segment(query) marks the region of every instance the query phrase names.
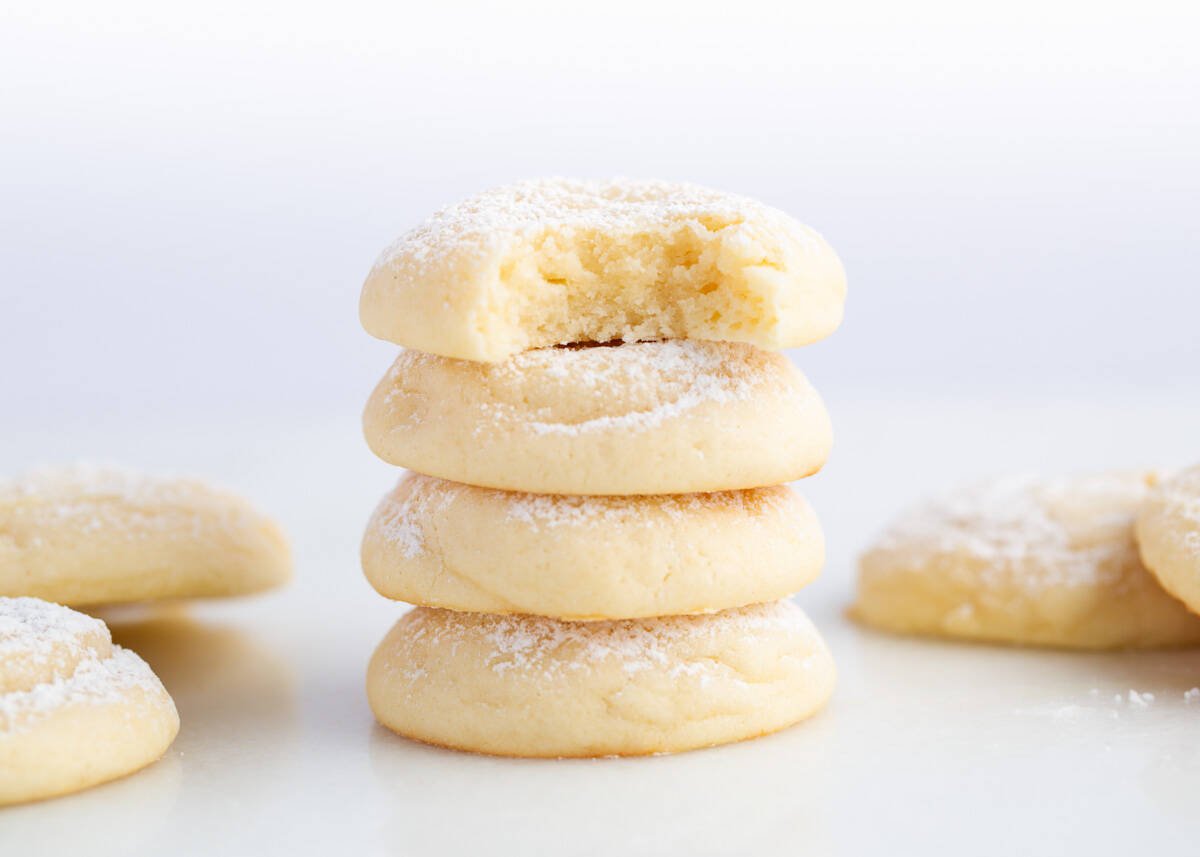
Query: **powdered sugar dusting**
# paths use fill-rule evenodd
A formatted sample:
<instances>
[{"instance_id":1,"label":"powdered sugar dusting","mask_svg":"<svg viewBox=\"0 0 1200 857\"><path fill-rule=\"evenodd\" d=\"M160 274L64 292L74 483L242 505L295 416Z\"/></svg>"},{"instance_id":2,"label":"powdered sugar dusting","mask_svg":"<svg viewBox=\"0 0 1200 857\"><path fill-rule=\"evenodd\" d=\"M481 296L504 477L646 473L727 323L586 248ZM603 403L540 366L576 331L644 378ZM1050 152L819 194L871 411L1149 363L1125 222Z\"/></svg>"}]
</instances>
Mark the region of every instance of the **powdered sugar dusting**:
<instances>
[{"instance_id":1,"label":"powdered sugar dusting","mask_svg":"<svg viewBox=\"0 0 1200 857\"><path fill-rule=\"evenodd\" d=\"M87 637L109 638L107 627L99 620L57 604L34 598L24 597L9 598L4 596L0 601L0 668L19 658L44 662L56 647L79 647Z\"/></svg>"},{"instance_id":2,"label":"powdered sugar dusting","mask_svg":"<svg viewBox=\"0 0 1200 857\"><path fill-rule=\"evenodd\" d=\"M615 235L627 235L654 230L673 223L694 223L700 228L715 230L751 223L786 232L802 245L816 247L822 242L817 234L780 211L749 198L689 184L650 180L615 179L598 181L550 178L522 182L489 190L464 201L444 208L386 248L375 263L376 270L400 263L418 272L449 257L496 257L518 242L531 242L548 233L564 235L584 231Z\"/></svg>"},{"instance_id":3,"label":"powdered sugar dusting","mask_svg":"<svg viewBox=\"0 0 1200 857\"><path fill-rule=\"evenodd\" d=\"M150 693L162 692L162 686L147 665L137 654L114 645L111 657L103 659L94 658L82 661L72 675L36 685L29 690L0 694L0 736L21 732L33 726L38 719L68 706L79 705L102 705L119 703L127 699L130 691L137 689Z\"/></svg>"},{"instance_id":4,"label":"powdered sugar dusting","mask_svg":"<svg viewBox=\"0 0 1200 857\"><path fill-rule=\"evenodd\" d=\"M1131 689L1113 693L1103 691L1099 688L1092 688L1086 698L1060 703L1052 703L1029 707L1016 708L1013 713L1021 715L1043 716L1053 720L1075 721L1087 718L1118 720L1124 715L1140 716L1139 712L1147 711L1156 705L1158 697L1154 692ZM1183 703L1190 704L1192 691L1183 693ZM1193 691L1200 700L1200 688Z\"/></svg>"},{"instance_id":5,"label":"powdered sugar dusting","mask_svg":"<svg viewBox=\"0 0 1200 857\"><path fill-rule=\"evenodd\" d=\"M494 492L503 498L507 518L535 529L564 527L612 527L646 520L649 513L664 514L673 522L714 510L758 514L766 510L783 511L790 496L786 487L775 486L767 488L692 494L658 495L651 499L587 495L572 496L533 494L514 492Z\"/></svg>"},{"instance_id":6,"label":"powdered sugar dusting","mask_svg":"<svg viewBox=\"0 0 1200 857\"><path fill-rule=\"evenodd\" d=\"M602 405L632 401L646 404L626 411L608 412L582 419L568 419L545 408L531 418L527 412L502 403L493 404L490 416L496 420L521 420L533 433L574 435L588 432L620 430L641 431L652 429L701 407L748 400L766 384L778 379L768 363L758 357L751 345L690 340L673 340L658 342L626 343L617 347L551 348L529 350L497 365L491 370L502 383L505 375L541 378L562 384L573 397Z\"/></svg>"},{"instance_id":7,"label":"powdered sugar dusting","mask_svg":"<svg viewBox=\"0 0 1200 857\"><path fill-rule=\"evenodd\" d=\"M37 718L67 705L82 703L107 703L119 700L131 688L157 689L161 687L148 666L135 655L111 644L108 630L103 622L59 605L32 598L0 598L0 692L0 735L20 731L36 722Z\"/></svg>"},{"instance_id":8,"label":"powdered sugar dusting","mask_svg":"<svg viewBox=\"0 0 1200 857\"><path fill-rule=\"evenodd\" d=\"M67 504L81 497L114 496L148 502L156 502L175 496L187 486L197 484L193 481L164 477L153 477L114 463L104 462L78 462L73 464L35 469L10 482L0 482L0 500L36 499Z\"/></svg>"},{"instance_id":9,"label":"powdered sugar dusting","mask_svg":"<svg viewBox=\"0 0 1200 857\"><path fill-rule=\"evenodd\" d=\"M1140 568L1132 529L1137 508L1147 494L1152 479L1143 474L1112 474L1072 478L1050 479L1026 475L1010 477L969 488L927 504L897 521L872 548L872 554L888 553L908 564L924 564L948 555L966 558L984 585L1020 586L1034 591L1050 586L1088 586L1130 583L1128 570Z\"/></svg>"},{"instance_id":10,"label":"powdered sugar dusting","mask_svg":"<svg viewBox=\"0 0 1200 857\"><path fill-rule=\"evenodd\" d=\"M797 514L805 509L799 497L787 486L781 486L700 493L628 497L601 495L550 495L480 488L410 471L403 476L394 491L385 496L376 509L367 531L379 534L383 540L397 547L407 560L425 554L428 548L425 533L427 528L437 529L440 519L465 495L485 501L491 510L498 507L505 520L537 531L569 527L610 527L661 524L664 517L673 523L708 513L720 513L794 523L801 535L807 535L807 515Z\"/></svg>"},{"instance_id":11,"label":"powdered sugar dusting","mask_svg":"<svg viewBox=\"0 0 1200 857\"><path fill-rule=\"evenodd\" d=\"M426 553L424 527L435 520L438 514L445 511L466 488L457 483L413 473L405 475L400 484L404 490L386 495L376 509L367 530L378 532L384 540L398 547L404 559L412 559Z\"/></svg>"},{"instance_id":12,"label":"powdered sugar dusting","mask_svg":"<svg viewBox=\"0 0 1200 857\"><path fill-rule=\"evenodd\" d=\"M815 630L800 608L788 600L730 610L705 616L678 616L636 620L611 620L581 623L522 615L463 614L426 607L407 616L406 637L415 642L426 638L433 646L453 646L465 638L485 639L491 650L488 665L494 672L544 673L551 676L564 671L586 669L605 662L618 661L625 673L634 674L647 670L669 668L674 676L692 675L719 668L718 664L701 661L678 661L678 648L701 641L777 633L799 633L817 638Z\"/></svg>"},{"instance_id":13,"label":"powdered sugar dusting","mask_svg":"<svg viewBox=\"0 0 1200 857\"><path fill-rule=\"evenodd\" d=\"M231 529L255 528L258 522L253 510L239 499L196 479L146 474L113 463L80 462L72 464L36 469L12 480L0 480L0 515L11 515L22 524L20 547L38 548L67 532L73 538L102 534L129 539L143 538L180 528L179 515L219 506L221 524ZM198 517L192 527L199 527Z\"/></svg>"}]
</instances>

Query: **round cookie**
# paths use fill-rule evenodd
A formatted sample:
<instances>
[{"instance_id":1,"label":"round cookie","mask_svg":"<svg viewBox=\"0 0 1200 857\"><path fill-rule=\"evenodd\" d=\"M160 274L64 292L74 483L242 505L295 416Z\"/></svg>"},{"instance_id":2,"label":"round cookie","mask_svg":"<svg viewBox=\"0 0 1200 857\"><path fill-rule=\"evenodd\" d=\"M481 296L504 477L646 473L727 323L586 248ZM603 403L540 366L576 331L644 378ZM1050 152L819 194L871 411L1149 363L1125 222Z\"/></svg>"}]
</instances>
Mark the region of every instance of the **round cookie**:
<instances>
[{"instance_id":1,"label":"round cookie","mask_svg":"<svg viewBox=\"0 0 1200 857\"><path fill-rule=\"evenodd\" d=\"M33 596L73 606L167 598L223 596L253 593L280 585L291 577L291 559L286 539L279 527L239 497L197 481L146 476L110 466L80 465L36 472L18 480L0 484L0 596Z\"/></svg>"},{"instance_id":2,"label":"round cookie","mask_svg":"<svg viewBox=\"0 0 1200 857\"><path fill-rule=\"evenodd\" d=\"M1013 477L967 490L930 504L898 521L861 559L857 601L851 612L864 623L892 631L1009 643L1081 649L1139 648L1200 643L1200 621L1160 587L1140 560L1134 538L1134 516L1156 480L1154 474L1112 473L1061 479Z\"/></svg>"},{"instance_id":3,"label":"round cookie","mask_svg":"<svg viewBox=\"0 0 1200 857\"><path fill-rule=\"evenodd\" d=\"M176 736L180 723L172 700L148 666L135 654L114 645L103 622L36 598L0 598L0 805L30 801L71 792L127 775L160 758Z\"/></svg>"},{"instance_id":4,"label":"round cookie","mask_svg":"<svg viewBox=\"0 0 1200 857\"><path fill-rule=\"evenodd\" d=\"M774 349L805 345L831 334L841 322L847 281L840 261L821 236L783 213L748 198L691 185L657 181L545 179L494 189L441 211L388 247L378 259L361 290L360 318L368 333L413 349L462 359L495 362L528 349L577 342L634 341L679 338L737 341Z\"/></svg>"},{"instance_id":5,"label":"round cookie","mask_svg":"<svg viewBox=\"0 0 1200 857\"><path fill-rule=\"evenodd\" d=\"M831 695L835 679L833 661L817 631L796 604L785 600L708 615L581 623L526 616L497 616L419 607L401 617L376 650L367 671L368 702L381 723L405 737L452 748L508 756L551 757L634 755L681 751L747 739L778 731L815 713Z\"/></svg>"},{"instance_id":6,"label":"round cookie","mask_svg":"<svg viewBox=\"0 0 1200 857\"><path fill-rule=\"evenodd\" d=\"M622 497L540 495L479 488L409 472L378 505L362 541L362 564L368 580L383 596L420 605L494 614L525 613L574 620L617 619L707 612L784 598L812 581L822 568L825 547L818 522L809 504L788 486L699 494Z\"/></svg>"},{"instance_id":7,"label":"round cookie","mask_svg":"<svg viewBox=\"0 0 1200 857\"><path fill-rule=\"evenodd\" d=\"M737 343L670 341L601 346L538 349L495 364L450 359L414 351L403 351L370 397L364 416L364 432L371 449L385 461L458 482L507 490L560 494L631 495L706 492L780 484L813 474L824 464L832 443L831 421L817 392L784 355Z\"/></svg>"},{"instance_id":8,"label":"round cookie","mask_svg":"<svg viewBox=\"0 0 1200 857\"><path fill-rule=\"evenodd\" d=\"M1136 531L1141 557L1163 588L1182 601L1193 612L1200 613L1200 466L1196 466L1156 485L1142 506L1137 520Z\"/></svg>"}]
</instances>

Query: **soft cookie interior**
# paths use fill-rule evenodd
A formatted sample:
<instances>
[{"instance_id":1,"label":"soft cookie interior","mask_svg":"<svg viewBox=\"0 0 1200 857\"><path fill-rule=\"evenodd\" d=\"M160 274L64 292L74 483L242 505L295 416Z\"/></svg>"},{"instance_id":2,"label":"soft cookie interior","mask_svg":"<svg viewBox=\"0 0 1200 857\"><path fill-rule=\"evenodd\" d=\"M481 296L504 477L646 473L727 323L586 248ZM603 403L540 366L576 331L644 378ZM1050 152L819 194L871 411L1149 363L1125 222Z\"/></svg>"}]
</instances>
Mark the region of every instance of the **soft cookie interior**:
<instances>
[{"instance_id":1,"label":"soft cookie interior","mask_svg":"<svg viewBox=\"0 0 1200 857\"><path fill-rule=\"evenodd\" d=\"M499 300L480 308L480 325L489 335L508 342L511 350L574 342L684 338L751 341L773 329L778 321L772 301L780 274L767 260L745 255L746 245L735 225L699 218L652 232L648 231L616 236L592 229L577 230L568 237L556 234L538 236L511 248L497 271Z\"/></svg>"}]
</instances>

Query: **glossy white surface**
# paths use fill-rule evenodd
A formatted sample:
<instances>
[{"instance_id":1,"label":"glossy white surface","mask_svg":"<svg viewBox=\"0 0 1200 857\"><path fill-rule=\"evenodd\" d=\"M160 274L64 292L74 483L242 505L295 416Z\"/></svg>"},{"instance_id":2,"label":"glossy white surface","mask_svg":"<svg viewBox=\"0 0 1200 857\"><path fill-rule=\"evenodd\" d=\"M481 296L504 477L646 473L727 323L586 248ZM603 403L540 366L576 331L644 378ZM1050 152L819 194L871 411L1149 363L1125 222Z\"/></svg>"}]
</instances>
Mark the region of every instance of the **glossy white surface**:
<instances>
[{"instance_id":1,"label":"glossy white surface","mask_svg":"<svg viewBox=\"0 0 1200 857\"><path fill-rule=\"evenodd\" d=\"M356 568L357 539L370 509L391 478L390 469L369 458L352 421L315 426L252 423L211 426L82 425L55 430L3 429L3 468L84 455L204 474L236 486L278 515L294 534L298 578L287 590L253 600L111 615L116 638L139 651L157 670L179 704L184 728L165 760L131 778L70 797L0 811L0 854L174 855L179 854L783 854L1194 854L1200 825L1200 700L1186 702L1185 691L1200 685L1200 651L1100 655L1014 650L893 638L858 629L841 616L851 590L853 554L904 503L959 480L1017 468L1069 470L1101 466L1182 462L1200 458L1200 404L1165 395L1156 402L1030 404L994 402L841 401L830 395L839 444L828 470L803 487L826 525L832 555L823 579L798 597L828 638L840 668L840 685L831 706L813 721L764 740L672 757L564 762L500 760L439 750L401 740L374 724L361 691L365 661L400 609L372 594Z\"/></svg>"}]
</instances>

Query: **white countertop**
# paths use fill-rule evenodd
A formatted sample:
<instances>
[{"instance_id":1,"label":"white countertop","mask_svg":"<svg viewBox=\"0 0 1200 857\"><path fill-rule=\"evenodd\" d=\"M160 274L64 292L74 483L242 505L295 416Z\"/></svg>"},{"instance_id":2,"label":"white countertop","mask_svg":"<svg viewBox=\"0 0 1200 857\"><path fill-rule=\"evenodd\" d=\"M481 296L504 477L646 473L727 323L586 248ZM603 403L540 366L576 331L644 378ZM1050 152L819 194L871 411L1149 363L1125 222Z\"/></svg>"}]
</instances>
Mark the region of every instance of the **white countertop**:
<instances>
[{"instance_id":1,"label":"white countertop","mask_svg":"<svg viewBox=\"0 0 1200 857\"><path fill-rule=\"evenodd\" d=\"M501 760L440 750L402 740L373 723L362 689L366 659L401 608L373 595L356 566L360 528L392 475L364 450L352 418L320 426L277 420L213 426L82 425L52 430L2 428L4 469L83 455L209 475L243 490L288 525L297 549L297 579L288 589L256 599L112 616L115 637L148 659L179 704L183 730L164 760L137 775L73 796L0 811L0 855L421 854L910 854L1195 854L1200 837L1200 699L1189 703L1184 693L1200 684L1200 651L1082 655L892 638L858 628L842 616L851 591L853 556L900 505L960 480L1017 468L1072 470L1200 459L1200 403L1144 402L1030 404L893 400L832 402L839 447L828 469L804 488L826 525L831 559L823 579L798 597L829 641L841 672L838 690L828 709L808 723L763 740L671 757L583 761Z\"/></svg>"}]
</instances>

